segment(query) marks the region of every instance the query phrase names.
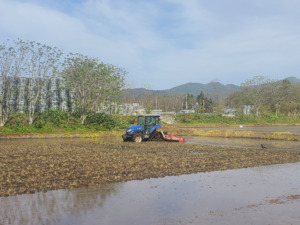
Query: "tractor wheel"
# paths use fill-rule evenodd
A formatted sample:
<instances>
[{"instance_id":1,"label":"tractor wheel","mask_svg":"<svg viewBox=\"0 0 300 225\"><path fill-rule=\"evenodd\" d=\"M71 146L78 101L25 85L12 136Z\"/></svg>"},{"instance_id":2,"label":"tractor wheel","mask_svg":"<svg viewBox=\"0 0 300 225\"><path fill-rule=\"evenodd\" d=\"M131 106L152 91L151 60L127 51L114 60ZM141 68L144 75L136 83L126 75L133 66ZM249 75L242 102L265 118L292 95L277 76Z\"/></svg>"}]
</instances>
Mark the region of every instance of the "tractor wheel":
<instances>
[{"instance_id":1,"label":"tractor wheel","mask_svg":"<svg viewBox=\"0 0 300 225\"><path fill-rule=\"evenodd\" d=\"M142 142L142 135L139 133L135 134L132 136L132 141L135 142Z\"/></svg>"},{"instance_id":2,"label":"tractor wheel","mask_svg":"<svg viewBox=\"0 0 300 225\"><path fill-rule=\"evenodd\" d=\"M162 136L161 132L156 132L155 130L155 133L152 137L150 141L164 141L163 134Z\"/></svg>"}]
</instances>

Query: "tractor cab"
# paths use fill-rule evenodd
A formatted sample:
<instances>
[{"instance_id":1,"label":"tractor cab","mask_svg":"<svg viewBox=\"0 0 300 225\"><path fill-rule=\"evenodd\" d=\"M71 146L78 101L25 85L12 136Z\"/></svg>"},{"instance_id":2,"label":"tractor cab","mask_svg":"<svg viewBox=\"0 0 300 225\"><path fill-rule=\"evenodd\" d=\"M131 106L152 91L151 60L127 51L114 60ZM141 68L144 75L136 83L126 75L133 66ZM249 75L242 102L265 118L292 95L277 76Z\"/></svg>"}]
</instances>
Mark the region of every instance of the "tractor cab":
<instances>
[{"instance_id":1,"label":"tractor cab","mask_svg":"<svg viewBox=\"0 0 300 225\"><path fill-rule=\"evenodd\" d=\"M157 129L161 127L160 122L161 124L160 116L158 115L145 114L147 115L139 115L137 118L137 125L127 127L126 129L126 133L122 135L123 140L124 142L131 141L135 142L150 141L163 141L176 142L180 142L184 143L185 139L182 137L178 137L175 135L171 135Z\"/></svg>"},{"instance_id":2,"label":"tractor cab","mask_svg":"<svg viewBox=\"0 0 300 225\"><path fill-rule=\"evenodd\" d=\"M160 116L158 115L139 115L137 119L137 125L142 125L143 127L144 134L149 135L152 127L156 125L160 125Z\"/></svg>"}]
</instances>

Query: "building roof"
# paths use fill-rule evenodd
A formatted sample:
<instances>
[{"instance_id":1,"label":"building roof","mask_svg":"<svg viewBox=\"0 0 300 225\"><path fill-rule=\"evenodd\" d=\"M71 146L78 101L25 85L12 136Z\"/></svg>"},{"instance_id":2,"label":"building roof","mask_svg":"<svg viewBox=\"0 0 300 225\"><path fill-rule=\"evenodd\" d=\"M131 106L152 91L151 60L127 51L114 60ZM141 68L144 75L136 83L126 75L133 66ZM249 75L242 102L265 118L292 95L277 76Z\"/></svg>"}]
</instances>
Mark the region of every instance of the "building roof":
<instances>
[{"instance_id":1,"label":"building roof","mask_svg":"<svg viewBox=\"0 0 300 225\"><path fill-rule=\"evenodd\" d=\"M156 114L142 114L138 116L146 116L144 117L148 116L155 117L160 117L160 115Z\"/></svg>"}]
</instances>

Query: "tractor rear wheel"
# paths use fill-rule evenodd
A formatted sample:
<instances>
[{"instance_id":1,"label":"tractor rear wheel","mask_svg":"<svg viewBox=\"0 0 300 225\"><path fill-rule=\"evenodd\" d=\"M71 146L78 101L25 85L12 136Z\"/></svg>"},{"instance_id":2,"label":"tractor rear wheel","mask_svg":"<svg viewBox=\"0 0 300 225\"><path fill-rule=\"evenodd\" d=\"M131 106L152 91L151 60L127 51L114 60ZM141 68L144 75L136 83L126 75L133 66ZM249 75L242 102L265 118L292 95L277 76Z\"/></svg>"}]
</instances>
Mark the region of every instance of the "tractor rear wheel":
<instances>
[{"instance_id":1,"label":"tractor rear wheel","mask_svg":"<svg viewBox=\"0 0 300 225\"><path fill-rule=\"evenodd\" d=\"M132 141L135 142L142 142L142 135L139 133L137 133L132 136Z\"/></svg>"},{"instance_id":2,"label":"tractor rear wheel","mask_svg":"<svg viewBox=\"0 0 300 225\"><path fill-rule=\"evenodd\" d=\"M164 141L164 139L162 133L160 132L155 131L155 132L151 138L150 141Z\"/></svg>"}]
</instances>

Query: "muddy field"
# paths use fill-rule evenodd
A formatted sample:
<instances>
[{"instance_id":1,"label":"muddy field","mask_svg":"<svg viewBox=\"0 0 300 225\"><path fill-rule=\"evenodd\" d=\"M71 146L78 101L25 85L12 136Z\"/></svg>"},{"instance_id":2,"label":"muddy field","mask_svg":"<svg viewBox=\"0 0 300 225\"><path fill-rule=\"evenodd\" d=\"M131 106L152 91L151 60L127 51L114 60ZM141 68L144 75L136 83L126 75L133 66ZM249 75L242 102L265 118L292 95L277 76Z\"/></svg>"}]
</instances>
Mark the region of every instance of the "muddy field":
<instances>
[{"instance_id":1,"label":"muddy field","mask_svg":"<svg viewBox=\"0 0 300 225\"><path fill-rule=\"evenodd\" d=\"M42 141L32 140L21 140L5 141L1 140L0 151L0 196L4 196L58 189L69 188L98 184L151 178L211 171L251 167L255 166L295 162L300 162L300 151L290 150L243 148L212 146L208 146L188 144L158 142L146 143L126 143L108 140L104 141L78 140L47 139Z\"/></svg>"}]
</instances>

